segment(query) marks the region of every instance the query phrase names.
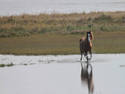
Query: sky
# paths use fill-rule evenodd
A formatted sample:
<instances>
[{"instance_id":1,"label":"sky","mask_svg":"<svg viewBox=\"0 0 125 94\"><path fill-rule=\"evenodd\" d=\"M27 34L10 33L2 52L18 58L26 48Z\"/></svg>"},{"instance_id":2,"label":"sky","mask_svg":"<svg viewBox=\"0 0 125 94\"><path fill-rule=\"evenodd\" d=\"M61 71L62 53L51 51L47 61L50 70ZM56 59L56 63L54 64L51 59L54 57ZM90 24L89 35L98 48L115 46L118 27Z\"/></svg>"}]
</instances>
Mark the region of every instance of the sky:
<instances>
[{"instance_id":1,"label":"sky","mask_svg":"<svg viewBox=\"0 0 125 94\"><path fill-rule=\"evenodd\" d=\"M101 11L106 10L108 11L123 10L121 11L125 10L125 0L0 0L0 15L8 15L28 13L32 13L51 12L55 11L63 13L66 12L64 13L73 12L81 12L86 11L84 12L88 11L86 12L93 11Z\"/></svg>"}]
</instances>

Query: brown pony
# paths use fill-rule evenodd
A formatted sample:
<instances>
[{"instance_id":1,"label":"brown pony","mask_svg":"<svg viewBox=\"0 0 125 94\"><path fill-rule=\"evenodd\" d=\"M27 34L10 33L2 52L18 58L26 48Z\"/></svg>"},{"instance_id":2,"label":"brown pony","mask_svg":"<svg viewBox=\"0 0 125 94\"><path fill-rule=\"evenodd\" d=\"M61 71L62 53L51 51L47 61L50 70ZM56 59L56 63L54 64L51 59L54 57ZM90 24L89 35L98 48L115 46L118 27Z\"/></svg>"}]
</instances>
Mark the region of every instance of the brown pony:
<instances>
[{"instance_id":1,"label":"brown pony","mask_svg":"<svg viewBox=\"0 0 125 94\"><path fill-rule=\"evenodd\" d=\"M87 60L92 58L92 42L91 42L93 38L93 35L91 31L90 31L86 33L86 38L84 38L80 39L80 45L81 59L79 60L82 60L82 56L84 53L84 57L85 56ZM90 53L90 57L89 59L87 55L88 55L89 52Z\"/></svg>"}]
</instances>

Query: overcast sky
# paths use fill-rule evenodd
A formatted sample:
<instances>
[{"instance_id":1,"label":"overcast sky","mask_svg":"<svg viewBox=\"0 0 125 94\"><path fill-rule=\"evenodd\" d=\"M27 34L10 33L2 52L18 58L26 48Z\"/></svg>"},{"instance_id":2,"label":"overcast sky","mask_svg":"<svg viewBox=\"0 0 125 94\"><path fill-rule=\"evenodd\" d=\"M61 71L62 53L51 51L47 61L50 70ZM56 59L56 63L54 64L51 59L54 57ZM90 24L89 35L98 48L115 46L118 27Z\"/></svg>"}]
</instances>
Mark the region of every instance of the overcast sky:
<instances>
[{"instance_id":1,"label":"overcast sky","mask_svg":"<svg viewBox=\"0 0 125 94\"><path fill-rule=\"evenodd\" d=\"M65 2L63 1L68 2L75 2L73 1L77 2L81 1L86 2L90 1L91 2L124 2L125 0L65 0L67 1L63 0L0 0L0 2L12 2L25 1L32 1L39 2L37 1L42 2L52 1L53 3L53 1L60 2Z\"/></svg>"},{"instance_id":2,"label":"overcast sky","mask_svg":"<svg viewBox=\"0 0 125 94\"><path fill-rule=\"evenodd\" d=\"M38 13L45 12L50 13L54 11L64 13L78 12L82 12L85 11L83 12L100 11L125 11L125 0L0 0L0 15L8 15L28 13Z\"/></svg>"}]
</instances>

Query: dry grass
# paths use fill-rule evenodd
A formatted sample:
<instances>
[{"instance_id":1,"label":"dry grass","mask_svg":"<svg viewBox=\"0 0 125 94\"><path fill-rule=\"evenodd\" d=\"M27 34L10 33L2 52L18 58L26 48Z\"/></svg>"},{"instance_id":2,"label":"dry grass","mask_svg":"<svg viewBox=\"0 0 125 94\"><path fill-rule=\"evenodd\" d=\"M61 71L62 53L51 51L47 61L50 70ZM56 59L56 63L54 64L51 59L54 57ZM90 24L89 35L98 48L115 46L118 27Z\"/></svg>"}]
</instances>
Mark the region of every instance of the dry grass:
<instances>
[{"instance_id":1,"label":"dry grass","mask_svg":"<svg viewBox=\"0 0 125 94\"><path fill-rule=\"evenodd\" d=\"M31 15L23 14L25 15L16 16L12 16L6 17L8 16L0 17L0 37L8 37L29 36L35 34L39 34L49 32L66 33L70 33L73 31L86 31L91 29L87 26L91 23L92 20L93 24L93 30L96 31L125 31L125 12L94 12L90 13L87 14L85 13L81 13L63 14L47 14Z\"/></svg>"},{"instance_id":2,"label":"dry grass","mask_svg":"<svg viewBox=\"0 0 125 94\"><path fill-rule=\"evenodd\" d=\"M93 22L93 29L95 37L94 43L93 52L98 53L125 53L125 12L93 12L86 14L87 13L82 13L62 14L47 14L31 15L23 14L25 15L15 16L11 16L7 17L7 16L0 17L0 54L37 54L35 55L42 54L79 54L79 39L83 36L84 32L90 30L90 28L91 27L87 26Z\"/></svg>"}]
</instances>

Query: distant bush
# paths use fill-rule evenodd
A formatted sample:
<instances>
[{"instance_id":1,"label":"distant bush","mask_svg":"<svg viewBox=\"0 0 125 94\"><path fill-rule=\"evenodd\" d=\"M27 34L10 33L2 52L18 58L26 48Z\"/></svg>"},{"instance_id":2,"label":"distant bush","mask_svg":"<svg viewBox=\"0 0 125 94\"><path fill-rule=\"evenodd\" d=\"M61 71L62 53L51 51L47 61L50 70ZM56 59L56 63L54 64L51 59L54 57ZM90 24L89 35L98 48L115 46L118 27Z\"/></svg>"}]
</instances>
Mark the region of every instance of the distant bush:
<instances>
[{"instance_id":1,"label":"distant bush","mask_svg":"<svg viewBox=\"0 0 125 94\"><path fill-rule=\"evenodd\" d=\"M125 23L125 16L122 17L122 22Z\"/></svg>"},{"instance_id":2,"label":"distant bush","mask_svg":"<svg viewBox=\"0 0 125 94\"><path fill-rule=\"evenodd\" d=\"M83 34L84 35L86 31L78 30L74 30L69 33L71 34Z\"/></svg>"},{"instance_id":3,"label":"distant bush","mask_svg":"<svg viewBox=\"0 0 125 94\"><path fill-rule=\"evenodd\" d=\"M73 26L67 26L66 29L68 31L72 31L74 29Z\"/></svg>"},{"instance_id":4,"label":"distant bush","mask_svg":"<svg viewBox=\"0 0 125 94\"><path fill-rule=\"evenodd\" d=\"M0 64L0 67L9 67L15 65L12 63L8 64Z\"/></svg>"},{"instance_id":5,"label":"distant bush","mask_svg":"<svg viewBox=\"0 0 125 94\"><path fill-rule=\"evenodd\" d=\"M94 20L95 22L100 21L112 21L112 17L108 15L104 15L104 14L100 16L95 18Z\"/></svg>"}]
</instances>

